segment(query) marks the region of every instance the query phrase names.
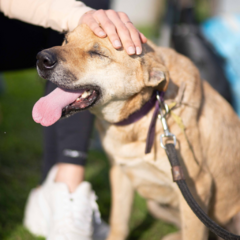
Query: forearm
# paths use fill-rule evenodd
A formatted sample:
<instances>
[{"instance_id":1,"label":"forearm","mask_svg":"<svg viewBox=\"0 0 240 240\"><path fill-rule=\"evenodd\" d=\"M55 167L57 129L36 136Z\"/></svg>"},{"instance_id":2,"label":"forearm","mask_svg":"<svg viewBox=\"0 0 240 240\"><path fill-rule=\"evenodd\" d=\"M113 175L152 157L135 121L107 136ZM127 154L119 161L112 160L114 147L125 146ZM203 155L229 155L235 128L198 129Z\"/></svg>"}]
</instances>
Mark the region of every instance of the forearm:
<instances>
[{"instance_id":1,"label":"forearm","mask_svg":"<svg viewBox=\"0 0 240 240\"><path fill-rule=\"evenodd\" d=\"M38 25L44 27L50 27L55 30L62 32L63 31L69 31L73 30L77 26L82 15L92 9L86 6L82 2L78 2L74 0L0 0L0 9L7 17L17 19L31 24Z\"/></svg>"}]
</instances>

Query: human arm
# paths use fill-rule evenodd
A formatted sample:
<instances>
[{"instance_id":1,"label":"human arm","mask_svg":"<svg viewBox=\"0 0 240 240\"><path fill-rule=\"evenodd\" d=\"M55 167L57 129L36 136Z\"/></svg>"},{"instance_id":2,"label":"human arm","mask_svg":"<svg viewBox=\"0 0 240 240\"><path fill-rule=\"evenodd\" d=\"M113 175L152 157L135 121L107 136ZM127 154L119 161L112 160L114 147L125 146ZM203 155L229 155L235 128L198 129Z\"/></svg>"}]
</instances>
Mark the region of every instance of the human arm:
<instances>
[{"instance_id":1,"label":"human arm","mask_svg":"<svg viewBox=\"0 0 240 240\"><path fill-rule=\"evenodd\" d=\"M80 23L85 23L90 27L97 36L102 37L108 36L114 47L117 49L123 46L127 52L131 55L136 53L141 55L142 49L141 44L147 41L143 34L139 33L125 13L119 12L112 10L94 10L86 6L82 2L73 0L0 0L0 10L8 17L17 19L25 22L44 27L50 27L55 30L62 32L63 31L72 31Z\"/></svg>"},{"instance_id":2,"label":"human arm","mask_svg":"<svg viewBox=\"0 0 240 240\"><path fill-rule=\"evenodd\" d=\"M16 19L32 24L41 26L46 28L49 27L60 32L65 31L72 31L78 24L80 17L85 13L93 9L86 6L82 2L73 0L0 0L0 9L7 17Z\"/></svg>"}]
</instances>

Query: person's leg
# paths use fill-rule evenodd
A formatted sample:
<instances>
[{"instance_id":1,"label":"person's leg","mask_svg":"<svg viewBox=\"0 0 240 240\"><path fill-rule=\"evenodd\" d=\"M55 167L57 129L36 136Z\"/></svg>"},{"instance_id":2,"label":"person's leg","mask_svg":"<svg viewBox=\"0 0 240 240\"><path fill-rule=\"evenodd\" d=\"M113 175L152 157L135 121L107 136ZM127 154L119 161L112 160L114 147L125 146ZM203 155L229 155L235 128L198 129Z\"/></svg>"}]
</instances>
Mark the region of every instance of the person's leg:
<instances>
[{"instance_id":1,"label":"person's leg","mask_svg":"<svg viewBox=\"0 0 240 240\"><path fill-rule=\"evenodd\" d=\"M93 126L93 122L94 118L92 114L87 111L83 111L69 118L61 120L57 123L58 152L58 166L59 166L55 181L58 182L64 182L68 187L70 192L74 192L77 187L84 179L84 167L86 163L87 157L87 153L91 134Z\"/></svg>"},{"instance_id":2,"label":"person's leg","mask_svg":"<svg viewBox=\"0 0 240 240\"><path fill-rule=\"evenodd\" d=\"M68 187L70 192L74 192L75 190L84 179L84 174L85 170L84 167L86 163L87 158L87 154L91 132L92 132L94 116L87 111L85 111L77 114L69 118L61 120L57 123L58 152L58 171L54 182L64 182Z\"/></svg>"},{"instance_id":3,"label":"person's leg","mask_svg":"<svg viewBox=\"0 0 240 240\"><path fill-rule=\"evenodd\" d=\"M70 193L73 193L81 183L84 179L84 174L85 168L82 166L77 165L73 164L63 163L59 163L58 166L58 170L56 175L55 182L60 182L65 183L68 187Z\"/></svg>"}]
</instances>

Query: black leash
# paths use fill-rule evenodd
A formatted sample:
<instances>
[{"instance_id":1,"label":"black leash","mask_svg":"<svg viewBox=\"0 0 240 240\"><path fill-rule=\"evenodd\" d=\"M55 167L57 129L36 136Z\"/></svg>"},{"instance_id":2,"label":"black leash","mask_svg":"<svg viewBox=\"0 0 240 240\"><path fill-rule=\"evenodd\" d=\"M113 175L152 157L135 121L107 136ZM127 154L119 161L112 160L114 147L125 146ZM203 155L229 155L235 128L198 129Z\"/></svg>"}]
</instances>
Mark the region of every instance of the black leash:
<instances>
[{"instance_id":1,"label":"black leash","mask_svg":"<svg viewBox=\"0 0 240 240\"><path fill-rule=\"evenodd\" d=\"M192 195L186 183L184 176L183 171L180 165L175 147L176 143L176 138L174 134L170 133L167 124L165 117L169 112L167 105L163 103L165 102L160 96L158 92L156 96L159 103L159 112L158 117L161 121L163 126L164 134L161 135L160 141L161 147L163 147L168 157L170 163L172 167L172 171L173 181L176 182L182 194L189 206L195 214L206 227L218 236L226 240L240 240L240 236L238 236L229 232L217 224L211 219L208 216L201 208L195 200ZM163 138L170 138L174 140L174 144L168 143L164 145Z\"/></svg>"}]
</instances>

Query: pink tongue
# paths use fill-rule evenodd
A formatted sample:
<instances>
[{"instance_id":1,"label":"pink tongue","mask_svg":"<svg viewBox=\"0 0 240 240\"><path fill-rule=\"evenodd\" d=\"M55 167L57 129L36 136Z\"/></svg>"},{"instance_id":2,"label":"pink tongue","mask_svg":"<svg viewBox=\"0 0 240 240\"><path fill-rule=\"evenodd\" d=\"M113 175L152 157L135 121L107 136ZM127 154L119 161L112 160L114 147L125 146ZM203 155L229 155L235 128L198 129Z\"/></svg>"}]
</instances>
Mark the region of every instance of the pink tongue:
<instances>
[{"instance_id":1,"label":"pink tongue","mask_svg":"<svg viewBox=\"0 0 240 240\"><path fill-rule=\"evenodd\" d=\"M35 122L39 123L44 126L49 126L53 124L60 119L62 113L62 109L66 106L73 102L78 98L81 93L80 91L77 93L67 92L59 88L56 88L53 92L37 101L33 108L32 115L33 118Z\"/></svg>"}]
</instances>

